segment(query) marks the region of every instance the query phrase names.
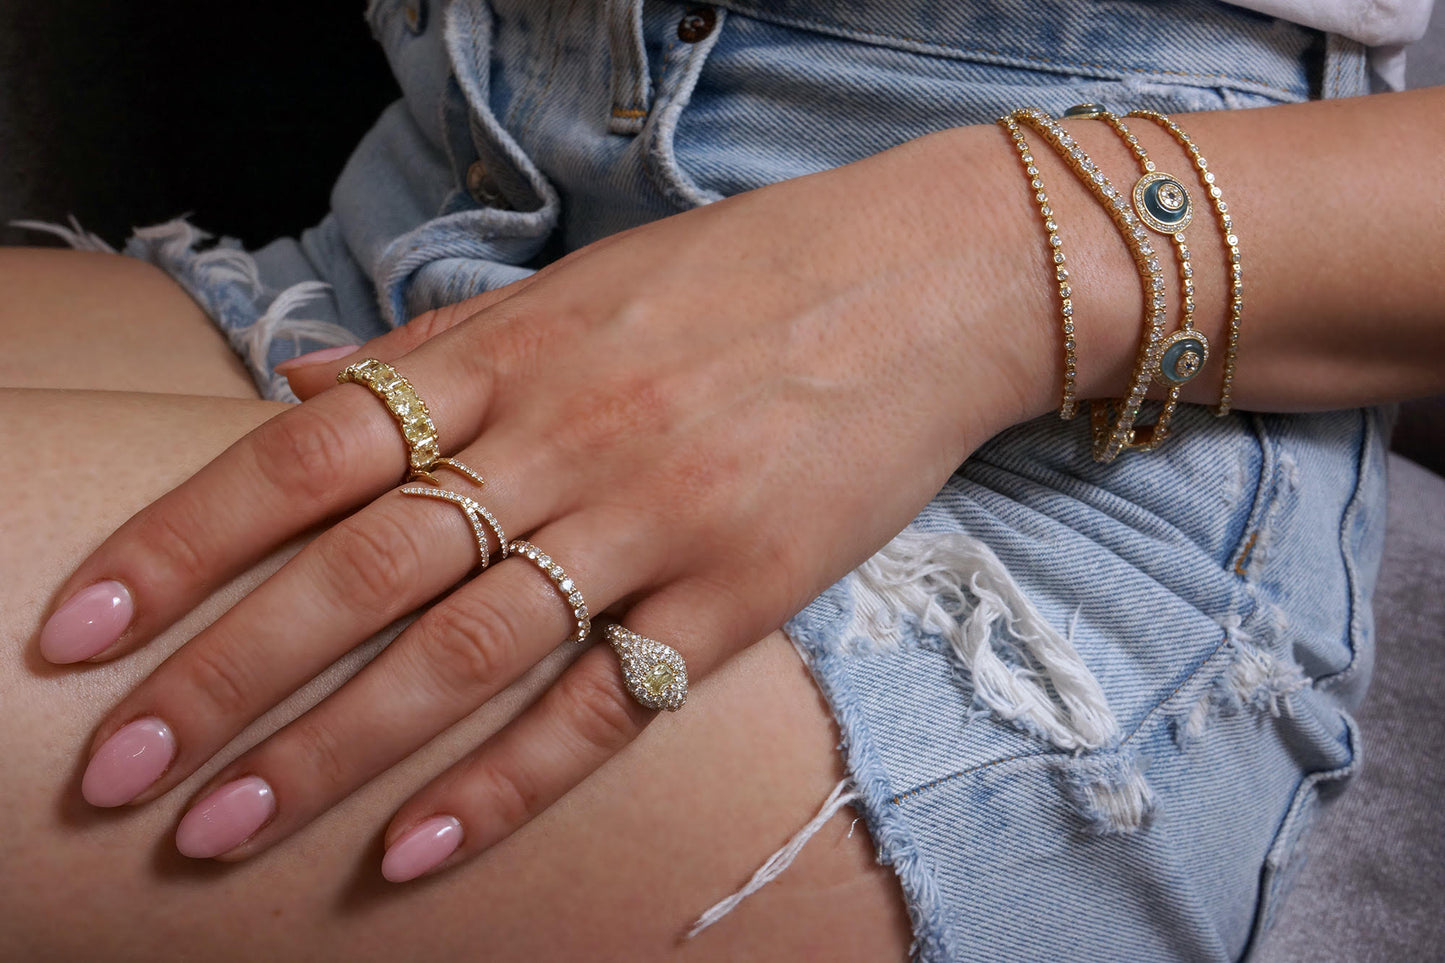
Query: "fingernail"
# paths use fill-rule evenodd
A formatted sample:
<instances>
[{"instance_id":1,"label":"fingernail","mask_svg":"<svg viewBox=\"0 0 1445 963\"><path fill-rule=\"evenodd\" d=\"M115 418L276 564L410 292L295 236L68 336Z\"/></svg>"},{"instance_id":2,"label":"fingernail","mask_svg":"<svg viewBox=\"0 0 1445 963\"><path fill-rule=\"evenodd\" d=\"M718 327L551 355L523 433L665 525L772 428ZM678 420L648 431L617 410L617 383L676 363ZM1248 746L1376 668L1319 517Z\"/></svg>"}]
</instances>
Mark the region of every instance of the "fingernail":
<instances>
[{"instance_id":1,"label":"fingernail","mask_svg":"<svg viewBox=\"0 0 1445 963\"><path fill-rule=\"evenodd\" d=\"M90 585L74 595L49 618L40 634L39 645L43 657L54 663L73 663L89 658L105 650L117 640L131 620L133 613L132 599L126 587L118 581L108 580Z\"/></svg>"},{"instance_id":2,"label":"fingernail","mask_svg":"<svg viewBox=\"0 0 1445 963\"><path fill-rule=\"evenodd\" d=\"M259 776L249 776L223 785L189 810L183 818L176 832L176 846L182 854L194 858L208 858L225 853L239 845L255 833L275 812L275 799L271 787Z\"/></svg>"},{"instance_id":3,"label":"fingernail","mask_svg":"<svg viewBox=\"0 0 1445 963\"><path fill-rule=\"evenodd\" d=\"M97 807L115 807L129 802L157 780L169 765L177 752L173 733L162 719L148 717L130 723L111 736L93 756L83 776L82 793L87 802Z\"/></svg>"},{"instance_id":4,"label":"fingernail","mask_svg":"<svg viewBox=\"0 0 1445 963\"><path fill-rule=\"evenodd\" d=\"M359 349L360 345L346 345L321 349L304 354L280 363L275 366L276 372L283 372L290 369L323 362L340 359L354 353Z\"/></svg>"},{"instance_id":5,"label":"fingernail","mask_svg":"<svg viewBox=\"0 0 1445 963\"><path fill-rule=\"evenodd\" d=\"M401 837L386 851L382 866L382 875L391 882L404 882L420 876L437 866L457 849L462 839L462 824L453 816L437 816L425 821Z\"/></svg>"}]
</instances>

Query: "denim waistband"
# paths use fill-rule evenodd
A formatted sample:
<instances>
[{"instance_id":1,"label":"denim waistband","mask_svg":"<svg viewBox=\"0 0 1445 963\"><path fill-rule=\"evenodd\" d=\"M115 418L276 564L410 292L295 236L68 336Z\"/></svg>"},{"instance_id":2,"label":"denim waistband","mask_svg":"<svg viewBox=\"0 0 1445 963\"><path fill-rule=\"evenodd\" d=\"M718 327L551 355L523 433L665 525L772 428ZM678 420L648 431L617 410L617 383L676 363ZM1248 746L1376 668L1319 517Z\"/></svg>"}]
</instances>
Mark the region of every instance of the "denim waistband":
<instances>
[{"instance_id":1,"label":"denim waistband","mask_svg":"<svg viewBox=\"0 0 1445 963\"><path fill-rule=\"evenodd\" d=\"M1365 52L1358 44L1327 44L1321 32L1212 0L988 0L954 3L931 0L723 0L715 4L755 19L927 53L1082 76L1158 78L1162 82L1230 87L1292 100L1348 95L1353 89L1321 90L1329 74L1325 58L1351 57L1363 72Z\"/></svg>"}]
</instances>

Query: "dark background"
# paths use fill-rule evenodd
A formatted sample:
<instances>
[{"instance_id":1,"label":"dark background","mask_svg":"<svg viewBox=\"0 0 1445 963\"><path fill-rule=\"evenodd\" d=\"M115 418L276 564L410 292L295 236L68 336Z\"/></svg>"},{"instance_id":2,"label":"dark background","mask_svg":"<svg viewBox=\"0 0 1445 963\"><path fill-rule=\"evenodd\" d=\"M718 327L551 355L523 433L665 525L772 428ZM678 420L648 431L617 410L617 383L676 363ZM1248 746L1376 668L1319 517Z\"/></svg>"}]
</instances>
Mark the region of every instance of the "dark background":
<instances>
[{"instance_id":1,"label":"dark background","mask_svg":"<svg viewBox=\"0 0 1445 963\"><path fill-rule=\"evenodd\" d=\"M18 217L63 221L70 214L114 245L123 241L133 225L153 224L189 212L197 226L239 237L252 246L282 234L293 234L324 217L331 186L351 149L385 106L399 95L380 48L362 18L366 0L241 0L0 0L0 244L48 243L42 235L10 228L7 221Z\"/></svg>"},{"instance_id":2,"label":"dark background","mask_svg":"<svg viewBox=\"0 0 1445 963\"><path fill-rule=\"evenodd\" d=\"M188 212L198 226L238 237L253 247L282 234L294 234L325 215L329 190L351 149L386 104L400 95L363 18L364 0L0 0L0 244L60 243L7 226L14 217L62 221L70 214L114 245L122 242L134 225L154 224ZM1438 3L1431 39L1411 52L1411 81L1415 85L1445 82L1445 4Z\"/></svg>"}]
</instances>

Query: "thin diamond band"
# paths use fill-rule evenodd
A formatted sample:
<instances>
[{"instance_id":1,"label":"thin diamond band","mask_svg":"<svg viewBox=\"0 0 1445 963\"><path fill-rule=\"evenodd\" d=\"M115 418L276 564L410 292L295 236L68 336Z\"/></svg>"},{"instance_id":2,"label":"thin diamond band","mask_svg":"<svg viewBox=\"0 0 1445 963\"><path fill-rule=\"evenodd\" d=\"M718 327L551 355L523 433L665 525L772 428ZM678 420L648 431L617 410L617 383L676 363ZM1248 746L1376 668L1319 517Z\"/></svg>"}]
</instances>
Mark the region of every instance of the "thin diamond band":
<instances>
[{"instance_id":1,"label":"thin diamond band","mask_svg":"<svg viewBox=\"0 0 1445 963\"><path fill-rule=\"evenodd\" d=\"M591 627L590 615L583 596L571 578L567 576L563 568L530 542L518 539L510 543L510 552L532 561L548 578L568 605L575 622L575 629L568 641L582 643L588 637Z\"/></svg>"}]
</instances>

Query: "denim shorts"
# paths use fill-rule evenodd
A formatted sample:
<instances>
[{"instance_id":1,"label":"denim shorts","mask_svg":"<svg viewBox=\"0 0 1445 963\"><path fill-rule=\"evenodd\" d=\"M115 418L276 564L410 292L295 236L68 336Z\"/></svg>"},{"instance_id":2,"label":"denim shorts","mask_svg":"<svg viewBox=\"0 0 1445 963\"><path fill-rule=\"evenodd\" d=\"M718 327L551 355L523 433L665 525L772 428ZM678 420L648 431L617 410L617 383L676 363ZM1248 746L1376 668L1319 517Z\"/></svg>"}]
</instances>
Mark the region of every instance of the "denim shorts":
<instances>
[{"instance_id":1,"label":"denim shorts","mask_svg":"<svg viewBox=\"0 0 1445 963\"><path fill-rule=\"evenodd\" d=\"M1222 419L1185 406L1164 449L1101 466L1091 461L1085 420L1042 419L1007 430L973 455L902 535L787 624L840 726L850 785L883 862L896 869L914 926L916 958L928 960L1227 960L1247 956L1267 929L1300 864L1298 844L1325 789L1342 784L1359 761L1360 738L1349 712L1362 697L1372 662L1371 595L1383 541L1385 412L1368 410L1289 416L1238 413ZM422 312L516 280L549 260L617 231L756 187L852 161L945 126L983 123L1026 103L1057 113L1080 101L1178 114L1367 93L1365 51L1355 43L1209 0L781 0L700 5L653 0L373 0L366 14L404 90L360 144L335 185L331 213L316 228L249 253L228 242L202 250L198 231L181 221L137 232L127 251L165 267L229 334L268 397L290 397L272 366L305 350L370 338Z\"/></svg>"}]
</instances>

